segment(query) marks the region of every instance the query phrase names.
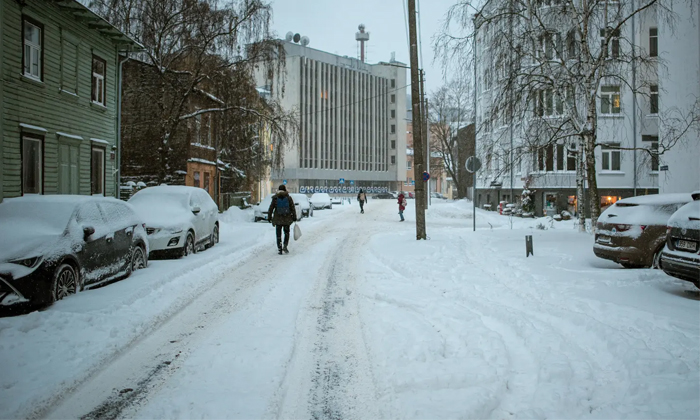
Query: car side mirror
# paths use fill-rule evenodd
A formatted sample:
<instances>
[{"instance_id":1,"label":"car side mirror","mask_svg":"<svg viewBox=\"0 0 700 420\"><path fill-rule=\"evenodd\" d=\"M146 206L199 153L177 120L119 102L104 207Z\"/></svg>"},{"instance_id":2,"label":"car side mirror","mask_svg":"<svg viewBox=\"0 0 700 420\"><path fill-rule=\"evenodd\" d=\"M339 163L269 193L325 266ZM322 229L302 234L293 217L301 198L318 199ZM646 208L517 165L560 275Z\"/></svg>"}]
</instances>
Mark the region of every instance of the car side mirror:
<instances>
[{"instance_id":1,"label":"car side mirror","mask_svg":"<svg viewBox=\"0 0 700 420\"><path fill-rule=\"evenodd\" d=\"M93 227L89 226L84 226L86 227L83 227L84 236L84 240L86 240L92 235L95 233L95 229Z\"/></svg>"},{"instance_id":2,"label":"car side mirror","mask_svg":"<svg viewBox=\"0 0 700 420\"><path fill-rule=\"evenodd\" d=\"M196 215L196 214L200 213L201 209L199 206L195 206L192 208L192 212Z\"/></svg>"}]
</instances>

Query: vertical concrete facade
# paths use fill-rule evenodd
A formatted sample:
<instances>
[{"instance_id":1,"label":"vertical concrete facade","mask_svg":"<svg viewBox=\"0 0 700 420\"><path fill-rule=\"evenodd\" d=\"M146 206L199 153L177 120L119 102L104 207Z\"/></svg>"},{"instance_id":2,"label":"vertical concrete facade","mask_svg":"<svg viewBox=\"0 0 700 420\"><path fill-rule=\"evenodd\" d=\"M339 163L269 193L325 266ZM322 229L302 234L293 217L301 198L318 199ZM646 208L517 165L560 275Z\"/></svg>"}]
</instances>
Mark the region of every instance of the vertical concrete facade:
<instances>
[{"instance_id":1,"label":"vertical concrete facade","mask_svg":"<svg viewBox=\"0 0 700 420\"><path fill-rule=\"evenodd\" d=\"M298 112L300 132L297 142L284 151L284 169L272 173L273 183L286 181L289 191L310 192L322 190L338 193L350 193L360 187L376 192L395 189L398 182L405 181L406 150L406 66L399 62L368 64L354 58L332 54L285 41L286 56L285 75L275 75L272 81L260 69L256 74L257 84L271 90L273 97L277 96L285 110ZM340 179L347 181L340 185Z\"/></svg>"}]
</instances>

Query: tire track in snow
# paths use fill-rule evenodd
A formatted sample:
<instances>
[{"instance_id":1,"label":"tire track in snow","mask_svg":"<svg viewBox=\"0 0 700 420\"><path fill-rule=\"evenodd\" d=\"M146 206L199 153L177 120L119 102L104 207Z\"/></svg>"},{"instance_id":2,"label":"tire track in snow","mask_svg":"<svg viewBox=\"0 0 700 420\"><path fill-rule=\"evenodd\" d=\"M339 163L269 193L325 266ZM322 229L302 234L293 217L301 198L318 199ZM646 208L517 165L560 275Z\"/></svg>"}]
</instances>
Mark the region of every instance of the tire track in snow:
<instances>
[{"instance_id":1,"label":"tire track in snow","mask_svg":"<svg viewBox=\"0 0 700 420\"><path fill-rule=\"evenodd\" d=\"M303 418L340 420L370 418L380 418L380 410L375 406L376 388L363 335L357 300L356 285L358 258L358 251L367 241L368 234L358 235L353 231L332 231L328 234L340 233L334 244L336 248L325 261L319 273L316 286L302 315L297 320L298 335L294 351L278 393L277 401L271 409L270 418Z\"/></svg>"}]
</instances>

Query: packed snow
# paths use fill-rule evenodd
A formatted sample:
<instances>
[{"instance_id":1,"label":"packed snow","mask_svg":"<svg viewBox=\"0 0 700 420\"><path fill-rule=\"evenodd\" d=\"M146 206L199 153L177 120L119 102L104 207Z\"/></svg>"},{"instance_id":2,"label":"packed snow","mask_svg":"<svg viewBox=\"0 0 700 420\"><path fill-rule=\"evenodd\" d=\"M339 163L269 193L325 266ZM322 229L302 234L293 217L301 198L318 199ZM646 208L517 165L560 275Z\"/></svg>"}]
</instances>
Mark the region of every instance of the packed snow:
<instances>
[{"instance_id":1,"label":"packed snow","mask_svg":"<svg viewBox=\"0 0 700 420\"><path fill-rule=\"evenodd\" d=\"M221 243L208 250L179 260L157 260L125 280L64 299L43 311L0 319L0 390L0 418L89 418L400 418L404 419L491 418L700 418L700 297L693 285L651 269L630 270L593 256L593 235L577 231L576 221L513 218L477 209L476 231L472 231L472 203L435 200L427 213L428 241L416 241L414 201L410 200L400 224L396 200L369 200L362 215L355 200L300 221L303 237L290 245L290 255L278 256L274 244L274 231L268 223L253 223L253 210L232 209L220 215ZM533 235L534 256L525 257L525 235Z\"/></svg>"}]
</instances>

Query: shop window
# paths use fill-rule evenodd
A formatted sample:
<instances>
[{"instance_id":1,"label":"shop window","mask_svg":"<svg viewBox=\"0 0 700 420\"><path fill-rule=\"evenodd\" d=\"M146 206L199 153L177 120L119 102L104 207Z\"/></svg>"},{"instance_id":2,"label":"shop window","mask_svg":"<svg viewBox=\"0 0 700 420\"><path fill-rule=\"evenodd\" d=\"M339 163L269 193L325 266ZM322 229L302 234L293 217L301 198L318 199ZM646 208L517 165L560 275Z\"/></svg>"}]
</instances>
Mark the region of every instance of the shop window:
<instances>
[{"instance_id":1,"label":"shop window","mask_svg":"<svg viewBox=\"0 0 700 420\"><path fill-rule=\"evenodd\" d=\"M193 186L198 188L201 186L200 177L200 173L199 171L195 171L194 173L193 180Z\"/></svg>"}]
</instances>

